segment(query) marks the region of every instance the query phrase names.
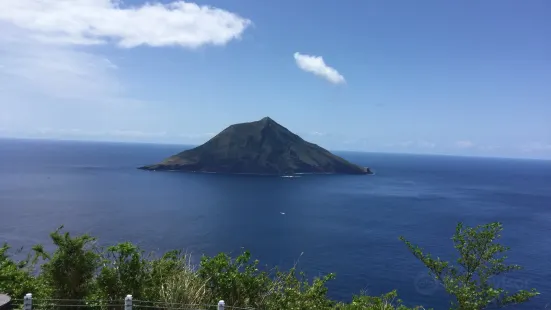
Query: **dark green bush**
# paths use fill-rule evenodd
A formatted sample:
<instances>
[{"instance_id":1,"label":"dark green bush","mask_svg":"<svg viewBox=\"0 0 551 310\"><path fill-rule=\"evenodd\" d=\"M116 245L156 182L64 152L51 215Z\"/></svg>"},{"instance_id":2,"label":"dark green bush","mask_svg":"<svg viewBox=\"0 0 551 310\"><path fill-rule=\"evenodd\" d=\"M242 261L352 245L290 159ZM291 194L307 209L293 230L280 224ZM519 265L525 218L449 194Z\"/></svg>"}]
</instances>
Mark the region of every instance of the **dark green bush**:
<instances>
[{"instance_id":1,"label":"dark green bush","mask_svg":"<svg viewBox=\"0 0 551 310\"><path fill-rule=\"evenodd\" d=\"M34 247L36 253L46 259L46 262L41 266L42 276L51 290L51 297L55 299L85 299L92 291L95 276L100 263L101 256L95 250L95 238L88 235L83 235L72 238L68 232L61 234L61 227L50 235L53 242L56 247L56 251L51 256L45 253L41 246Z\"/></svg>"}]
</instances>

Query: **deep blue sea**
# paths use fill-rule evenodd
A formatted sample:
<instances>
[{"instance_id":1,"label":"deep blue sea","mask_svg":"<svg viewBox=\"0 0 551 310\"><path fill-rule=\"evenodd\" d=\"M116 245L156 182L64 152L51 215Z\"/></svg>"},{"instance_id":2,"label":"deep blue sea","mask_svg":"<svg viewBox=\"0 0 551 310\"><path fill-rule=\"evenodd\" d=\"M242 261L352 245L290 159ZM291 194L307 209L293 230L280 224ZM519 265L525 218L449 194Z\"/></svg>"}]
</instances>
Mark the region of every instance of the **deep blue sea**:
<instances>
[{"instance_id":1,"label":"deep blue sea","mask_svg":"<svg viewBox=\"0 0 551 310\"><path fill-rule=\"evenodd\" d=\"M295 178L140 171L136 167L157 162L186 148L174 145L132 144L21 140L0 140L0 241L27 248L36 243L49 243L48 234L62 224L71 233L89 233L98 237L103 244L130 241L140 244L144 249L160 252L171 249L183 249L198 255L212 255L222 251L238 254L245 247L263 264L289 267L298 260L298 267L313 276L334 272L338 276L330 285L330 296L347 301L355 293L366 290L371 294L380 294L395 289L408 304L420 304L437 309L447 309L449 300L443 289L428 280L425 269L398 239L401 234L435 255L444 258L455 258L451 237L459 220L471 225L501 221L505 227L502 242L511 248L508 261L525 266L524 270L496 280L497 284L510 290L536 288L543 294L529 304L512 309L551 309L551 161L336 152L353 162L372 167L376 174L371 176L305 175Z\"/></svg>"}]
</instances>

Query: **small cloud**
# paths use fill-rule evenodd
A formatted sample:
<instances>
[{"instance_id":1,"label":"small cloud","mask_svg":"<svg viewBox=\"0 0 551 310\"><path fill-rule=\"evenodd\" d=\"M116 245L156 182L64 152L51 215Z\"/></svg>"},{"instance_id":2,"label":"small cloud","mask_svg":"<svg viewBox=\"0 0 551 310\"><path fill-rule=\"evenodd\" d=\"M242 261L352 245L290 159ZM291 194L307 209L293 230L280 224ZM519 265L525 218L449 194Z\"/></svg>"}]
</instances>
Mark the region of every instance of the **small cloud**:
<instances>
[{"instance_id":1,"label":"small cloud","mask_svg":"<svg viewBox=\"0 0 551 310\"><path fill-rule=\"evenodd\" d=\"M309 133L310 135L315 136L325 136L326 134L326 133L315 131L313 131Z\"/></svg>"},{"instance_id":2,"label":"small cloud","mask_svg":"<svg viewBox=\"0 0 551 310\"><path fill-rule=\"evenodd\" d=\"M524 152L530 153L534 152L551 151L551 143L537 142L532 142L521 146L521 150Z\"/></svg>"},{"instance_id":3,"label":"small cloud","mask_svg":"<svg viewBox=\"0 0 551 310\"><path fill-rule=\"evenodd\" d=\"M79 138L86 137L104 137L127 138L131 138L135 139L142 138L155 138L167 136L167 132L148 132L136 130L110 130L104 131L84 130L77 128L56 128L42 127L31 133L35 133L41 136L50 136L73 137Z\"/></svg>"},{"instance_id":4,"label":"small cloud","mask_svg":"<svg viewBox=\"0 0 551 310\"><path fill-rule=\"evenodd\" d=\"M105 44L112 41L121 47L130 48L142 45L155 46L176 46L195 48L205 45L224 45L230 41L239 38L251 21L231 12L209 6L201 6L192 2L178 1L167 3L149 2L139 6L123 6L122 1L116 0L73 0L69 1L51 0L2 0L0 4L0 21L4 21L34 33L34 38L42 42L58 44L85 45Z\"/></svg>"},{"instance_id":5,"label":"small cloud","mask_svg":"<svg viewBox=\"0 0 551 310\"><path fill-rule=\"evenodd\" d=\"M417 143L418 147L423 148L433 148L437 145L435 143L427 141L418 141Z\"/></svg>"},{"instance_id":6,"label":"small cloud","mask_svg":"<svg viewBox=\"0 0 551 310\"><path fill-rule=\"evenodd\" d=\"M384 145L385 147L398 148L420 148L427 149L427 148L431 149L436 147L436 144L432 142L424 140L407 140L409 141L405 141L394 143L388 143Z\"/></svg>"},{"instance_id":7,"label":"small cloud","mask_svg":"<svg viewBox=\"0 0 551 310\"><path fill-rule=\"evenodd\" d=\"M344 77L335 69L325 64L324 59L320 56L314 56L297 53L294 53L294 58L298 67L304 71L312 73L325 79L334 84L338 84L345 83Z\"/></svg>"},{"instance_id":8,"label":"small cloud","mask_svg":"<svg viewBox=\"0 0 551 310\"><path fill-rule=\"evenodd\" d=\"M208 132L206 133L201 133L197 134L189 133L180 134L179 136L184 138L191 139L205 139L214 137L217 134L212 132Z\"/></svg>"},{"instance_id":9,"label":"small cloud","mask_svg":"<svg viewBox=\"0 0 551 310\"><path fill-rule=\"evenodd\" d=\"M95 131L83 130L76 128L57 128L44 127L36 129L36 133L40 136L71 137L92 137L105 135L108 133L101 131Z\"/></svg>"},{"instance_id":10,"label":"small cloud","mask_svg":"<svg viewBox=\"0 0 551 310\"><path fill-rule=\"evenodd\" d=\"M483 146L478 146L478 149L482 151L493 151L497 150L501 148L500 146L490 145L485 145Z\"/></svg>"},{"instance_id":11,"label":"small cloud","mask_svg":"<svg viewBox=\"0 0 551 310\"><path fill-rule=\"evenodd\" d=\"M147 138L158 137L162 137L166 135L166 132L146 132L135 130L113 130L115 131L111 131L107 132L108 135L116 137L137 138Z\"/></svg>"},{"instance_id":12,"label":"small cloud","mask_svg":"<svg viewBox=\"0 0 551 310\"><path fill-rule=\"evenodd\" d=\"M412 146L414 143L414 141L402 141L404 142L400 142L395 145L397 145L401 147L407 147L405 148Z\"/></svg>"},{"instance_id":13,"label":"small cloud","mask_svg":"<svg viewBox=\"0 0 551 310\"><path fill-rule=\"evenodd\" d=\"M475 145L472 141L468 140L460 140L462 141L457 141L455 144L456 147L461 148L471 148L475 146Z\"/></svg>"},{"instance_id":14,"label":"small cloud","mask_svg":"<svg viewBox=\"0 0 551 310\"><path fill-rule=\"evenodd\" d=\"M103 58L102 60L106 66L107 67L111 69L118 69L118 66L112 62L108 59L107 58Z\"/></svg>"},{"instance_id":15,"label":"small cloud","mask_svg":"<svg viewBox=\"0 0 551 310\"><path fill-rule=\"evenodd\" d=\"M403 141L401 142L393 142L384 144L385 147L399 147L404 148L408 147L414 143L413 141Z\"/></svg>"}]
</instances>

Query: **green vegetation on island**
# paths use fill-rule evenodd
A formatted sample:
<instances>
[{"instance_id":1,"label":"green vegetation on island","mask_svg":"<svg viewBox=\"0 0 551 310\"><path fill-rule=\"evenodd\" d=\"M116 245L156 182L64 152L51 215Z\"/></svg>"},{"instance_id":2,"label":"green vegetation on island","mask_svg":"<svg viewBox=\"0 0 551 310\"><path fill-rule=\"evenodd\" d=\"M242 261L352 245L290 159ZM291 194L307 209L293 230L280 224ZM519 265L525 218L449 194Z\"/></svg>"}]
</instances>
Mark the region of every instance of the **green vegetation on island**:
<instances>
[{"instance_id":1,"label":"green vegetation on island","mask_svg":"<svg viewBox=\"0 0 551 310\"><path fill-rule=\"evenodd\" d=\"M381 296L355 295L349 303L335 301L328 298L326 283L336 276L332 274L310 280L295 268L288 270L270 269L262 270L258 261L252 259L250 253L245 252L234 259L223 253L210 257L203 256L199 266L193 266L188 255L178 251L170 251L159 257L148 254L132 243L126 242L100 249L94 237L83 235L73 237L60 229L50 234L56 249L50 254L40 245L34 246L26 259L19 261L12 258L7 244L0 248L0 293L6 293L20 299L26 293L33 293L33 299L66 300L97 309L109 309L100 301L121 300L129 293L137 300L163 303L158 309L171 309L183 304L212 305L223 299L228 306L258 309L298 309L387 310L429 309L420 306L411 308L404 305L397 297L397 292L393 291ZM459 255L455 265L433 258L402 237L408 248L429 270L429 274L439 281L452 298L451 309L468 310L485 309L492 305L502 306L522 303L537 295L536 290L509 293L492 285L490 278L520 269L518 265L506 265L504 253L509 249L497 243L503 227L498 222L471 228L458 224L453 240Z\"/></svg>"},{"instance_id":2,"label":"green vegetation on island","mask_svg":"<svg viewBox=\"0 0 551 310\"><path fill-rule=\"evenodd\" d=\"M349 162L312 143L309 143L268 117L266 117L258 121L231 125L207 142L197 147L172 156L157 164L146 166L139 168L145 170L167 170L201 172L282 175L301 173L359 174L371 174L369 168L356 165Z\"/></svg>"}]
</instances>

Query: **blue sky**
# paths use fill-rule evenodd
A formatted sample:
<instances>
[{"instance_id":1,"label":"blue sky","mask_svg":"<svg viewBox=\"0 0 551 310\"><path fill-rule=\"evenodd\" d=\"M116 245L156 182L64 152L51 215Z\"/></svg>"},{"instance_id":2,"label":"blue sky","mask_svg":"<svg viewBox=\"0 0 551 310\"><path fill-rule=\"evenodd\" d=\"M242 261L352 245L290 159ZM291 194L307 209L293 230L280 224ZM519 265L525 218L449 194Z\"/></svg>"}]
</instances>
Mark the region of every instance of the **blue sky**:
<instances>
[{"instance_id":1,"label":"blue sky","mask_svg":"<svg viewBox=\"0 0 551 310\"><path fill-rule=\"evenodd\" d=\"M551 2L546 0L432 1L297 1L219 0L191 2L167 1L160 2L95 0L1 0L0 8L0 136L11 137L199 144L232 123L254 120L269 116L306 139L333 150L346 150L540 158L551 158Z\"/></svg>"}]
</instances>

